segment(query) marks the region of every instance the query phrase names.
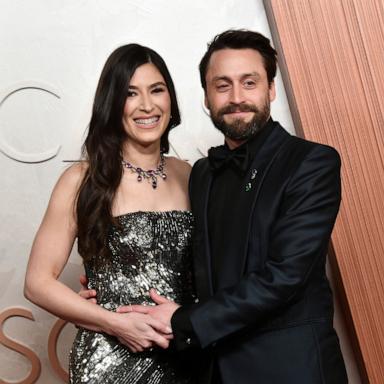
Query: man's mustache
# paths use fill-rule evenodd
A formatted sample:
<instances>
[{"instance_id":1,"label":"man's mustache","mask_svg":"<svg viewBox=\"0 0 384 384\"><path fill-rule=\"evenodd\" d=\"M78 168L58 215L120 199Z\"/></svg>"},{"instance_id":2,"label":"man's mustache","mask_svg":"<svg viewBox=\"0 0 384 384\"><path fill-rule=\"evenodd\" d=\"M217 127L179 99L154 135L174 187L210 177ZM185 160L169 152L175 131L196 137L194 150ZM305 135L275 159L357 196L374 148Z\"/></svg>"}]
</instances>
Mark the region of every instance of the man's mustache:
<instances>
[{"instance_id":1,"label":"man's mustache","mask_svg":"<svg viewBox=\"0 0 384 384\"><path fill-rule=\"evenodd\" d=\"M221 115L238 112L253 112L258 113L258 109L255 105L251 105L242 103L243 104L231 104L226 106L222 108L218 111L218 114Z\"/></svg>"}]
</instances>

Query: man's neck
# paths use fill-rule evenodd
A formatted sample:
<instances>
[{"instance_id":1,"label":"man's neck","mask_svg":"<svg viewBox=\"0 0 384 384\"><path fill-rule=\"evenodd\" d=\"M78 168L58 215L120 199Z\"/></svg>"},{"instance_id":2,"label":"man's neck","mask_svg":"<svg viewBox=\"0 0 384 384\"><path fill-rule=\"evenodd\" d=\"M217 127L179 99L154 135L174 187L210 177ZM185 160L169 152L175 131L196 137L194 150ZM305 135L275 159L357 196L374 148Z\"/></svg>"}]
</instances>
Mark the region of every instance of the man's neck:
<instances>
[{"instance_id":1,"label":"man's neck","mask_svg":"<svg viewBox=\"0 0 384 384\"><path fill-rule=\"evenodd\" d=\"M230 150L233 150L237 148L241 145L247 141L248 140L234 140L227 137L225 137L225 141L228 146Z\"/></svg>"}]
</instances>

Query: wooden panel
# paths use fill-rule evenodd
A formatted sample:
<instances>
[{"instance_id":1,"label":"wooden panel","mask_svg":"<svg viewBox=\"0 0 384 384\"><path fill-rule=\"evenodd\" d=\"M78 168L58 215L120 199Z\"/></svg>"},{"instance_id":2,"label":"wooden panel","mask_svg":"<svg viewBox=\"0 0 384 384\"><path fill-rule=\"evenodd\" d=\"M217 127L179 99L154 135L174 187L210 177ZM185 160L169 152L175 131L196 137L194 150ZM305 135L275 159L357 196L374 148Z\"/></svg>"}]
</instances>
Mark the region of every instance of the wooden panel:
<instances>
[{"instance_id":1,"label":"wooden panel","mask_svg":"<svg viewBox=\"0 0 384 384\"><path fill-rule=\"evenodd\" d=\"M384 172L384 2L379 0L264 0L275 43L280 55L280 66L287 89L294 120L299 133L311 140L330 144L338 149L342 157L343 202L333 236L333 246L336 257L338 271L341 277L349 313L356 336L365 370L361 375L372 384L384 383Z\"/></svg>"}]
</instances>

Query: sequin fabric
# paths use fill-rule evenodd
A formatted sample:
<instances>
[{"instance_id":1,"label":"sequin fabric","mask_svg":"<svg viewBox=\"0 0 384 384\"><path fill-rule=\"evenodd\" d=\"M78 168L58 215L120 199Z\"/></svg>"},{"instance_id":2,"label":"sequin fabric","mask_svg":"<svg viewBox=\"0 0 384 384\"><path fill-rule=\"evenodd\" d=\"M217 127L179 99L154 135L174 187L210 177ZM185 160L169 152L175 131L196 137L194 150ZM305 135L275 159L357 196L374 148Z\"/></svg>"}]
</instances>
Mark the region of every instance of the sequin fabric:
<instances>
[{"instance_id":1,"label":"sequin fabric","mask_svg":"<svg viewBox=\"0 0 384 384\"><path fill-rule=\"evenodd\" d=\"M108 245L112 254L112 260L108 265L99 268L94 265L86 265L86 271L89 282L89 288L97 290L97 302L106 309L113 311L121 305L132 304L152 304L148 294L150 288L155 288L163 295L179 303L191 303L195 299L192 291L191 260L190 250L193 225L193 215L187 211L169 211L165 212L133 212L118 217L121 229L113 228L108 237ZM71 351L69 372L71 384L87 383L91 384L186 384L193 383L191 375L179 361L179 356L172 352L159 349L140 353L132 353L114 338L107 335L86 330L80 328L77 334Z\"/></svg>"}]
</instances>

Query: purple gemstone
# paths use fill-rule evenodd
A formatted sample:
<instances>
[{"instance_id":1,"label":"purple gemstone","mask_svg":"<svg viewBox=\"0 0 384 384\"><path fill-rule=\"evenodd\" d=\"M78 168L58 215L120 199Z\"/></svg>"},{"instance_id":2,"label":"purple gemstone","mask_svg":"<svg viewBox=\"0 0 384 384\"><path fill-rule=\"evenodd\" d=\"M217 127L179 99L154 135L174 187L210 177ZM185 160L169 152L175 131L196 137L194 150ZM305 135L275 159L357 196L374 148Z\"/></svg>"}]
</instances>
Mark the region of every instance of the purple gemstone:
<instances>
[{"instance_id":1,"label":"purple gemstone","mask_svg":"<svg viewBox=\"0 0 384 384\"><path fill-rule=\"evenodd\" d=\"M139 175L138 174L137 181L141 182L142 181L142 177L143 176Z\"/></svg>"}]
</instances>

